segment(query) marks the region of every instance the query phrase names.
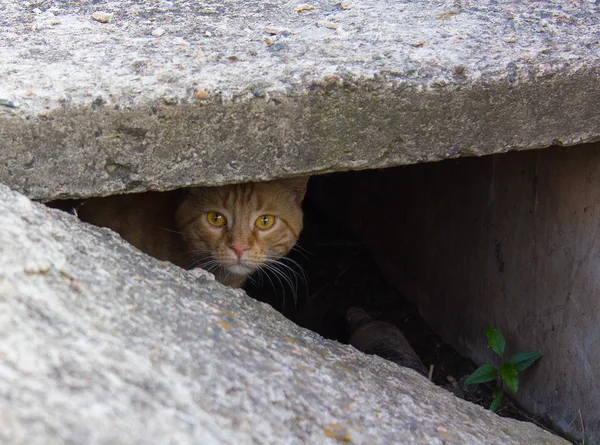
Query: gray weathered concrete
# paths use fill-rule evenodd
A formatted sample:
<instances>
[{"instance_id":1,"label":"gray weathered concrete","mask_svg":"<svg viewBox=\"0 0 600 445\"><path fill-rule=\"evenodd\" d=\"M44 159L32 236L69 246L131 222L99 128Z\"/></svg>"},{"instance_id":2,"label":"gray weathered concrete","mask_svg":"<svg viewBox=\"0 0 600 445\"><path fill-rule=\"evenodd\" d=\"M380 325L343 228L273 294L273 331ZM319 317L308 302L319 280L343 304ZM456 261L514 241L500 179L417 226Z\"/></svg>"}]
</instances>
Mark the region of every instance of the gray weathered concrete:
<instances>
[{"instance_id":1,"label":"gray weathered concrete","mask_svg":"<svg viewBox=\"0 0 600 445\"><path fill-rule=\"evenodd\" d=\"M316 335L291 323L270 307L214 281L200 280L182 269L146 256L106 229L99 229L80 222L73 216L34 203L0 185L0 441L3 445L104 444L327 444L344 443L369 444L567 444L562 440L528 423L501 418L484 409L454 397L415 372Z\"/></svg>"},{"instance_id":2,"label":"gray weathered concrete","mask_svg":"<svg viewBox=\"0 0 600 445\"><path fill-rule=\"evenodd\" d=\"M94 195L271 178L287 175L387 166L547 146L553 143L572 144L600 138L600 61L600 17L598 2L557 0L533 2L452 0L360 1L315 0L300 13L297 1L124 1L0 1L0 180L36 199ZM113 15L111 21L103 24L91 17L96 11Z\"/></svg>"},{"instance_id":3,"label":"gray weathered concrete","mask_svg":"<svg viewBox=\"0 0 600 445\"><path fill-rule=\"evenodd\" d=\"M368 246L388 279L418 305L420 312L436 332L465 355L480 363L494 363L495 355L486 345L485 329L489 326L499 328L506 338L508 355L524 351L539 351L545 356L532 369L525 371L516 399L531 413L547 417L559 428L578 438L586 443L600 443L600 246L600 143L586 146L550 149L400 168L377 172L361 172L352 176L323 179L321 195L340 220L352 227Z\"/></svg>"}]
</instances>

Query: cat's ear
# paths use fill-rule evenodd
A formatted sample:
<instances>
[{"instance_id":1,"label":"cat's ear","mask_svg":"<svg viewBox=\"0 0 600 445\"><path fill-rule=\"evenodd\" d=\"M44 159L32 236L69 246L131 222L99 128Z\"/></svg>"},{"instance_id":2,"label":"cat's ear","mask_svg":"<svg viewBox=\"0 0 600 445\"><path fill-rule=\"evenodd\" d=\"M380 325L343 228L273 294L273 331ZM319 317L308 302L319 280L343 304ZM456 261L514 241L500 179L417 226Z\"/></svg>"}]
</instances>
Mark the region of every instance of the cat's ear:
<instances>
[{"instance_id":1,"label":"cat's ear","mask_svg":"<svg viewBox=\"0 0 600 445\"><path fill-rule=\"evenodd\" d=\"M279 180L282 184L294 194L298 203L301 203L305 195L309 178L310 177L298 177L294 178L287 178Z\"/></svg>"},{"instance_id":2,"label":"cat's ear","mask_svg":"<svg viewBox=\"0 0 600 445\"><path fill-rule=\"evenodd\" d=\"M176 193L174 193L175 201L176 199L176 204L178 208L182 205L182 203L186 201L188 194L189 194L188 189L184 188L182 188L177 190L176 189Z\"/></svg>"},{"instance_id":3,"label":"cat's ear","mask_svg":"<svg viewBox=\"0 0 600 445\"><path fill-rule=\"evenodd\" d=\"M198 199L202 192L202 188L198 187L186 187L188 188L183 188L179 190L179 195L178 197L180 202Z\"/></svg>"}]
</instances>

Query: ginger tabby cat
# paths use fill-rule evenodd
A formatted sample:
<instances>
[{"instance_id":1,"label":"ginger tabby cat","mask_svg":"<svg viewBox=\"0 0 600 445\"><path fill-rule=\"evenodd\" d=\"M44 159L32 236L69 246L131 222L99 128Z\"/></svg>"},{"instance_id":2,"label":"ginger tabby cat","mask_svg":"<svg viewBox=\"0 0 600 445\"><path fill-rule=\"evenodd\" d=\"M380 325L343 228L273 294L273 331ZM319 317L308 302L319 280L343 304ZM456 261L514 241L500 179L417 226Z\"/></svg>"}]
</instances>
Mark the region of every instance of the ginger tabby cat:
<instances>
[{"instance_id":1,"label":"ginger tabby cat","mask_svg":"<svg viewBox=\"0 0 600 445\"><path fill-rule=\"evenodd\" d=\"M169 261L186 269L201 267L213 273L222 284L240 288L250 274L286 255L295 245L303 226L303 214L301 205L306 190L307 178L292 178L259 183L251 183L211 187L191 188L161 193L150 192L136 195L121 195L87 200L77 210L81 220L116 231L125 239L141 250L161 260Z\"/></svg>"}]
</instances>

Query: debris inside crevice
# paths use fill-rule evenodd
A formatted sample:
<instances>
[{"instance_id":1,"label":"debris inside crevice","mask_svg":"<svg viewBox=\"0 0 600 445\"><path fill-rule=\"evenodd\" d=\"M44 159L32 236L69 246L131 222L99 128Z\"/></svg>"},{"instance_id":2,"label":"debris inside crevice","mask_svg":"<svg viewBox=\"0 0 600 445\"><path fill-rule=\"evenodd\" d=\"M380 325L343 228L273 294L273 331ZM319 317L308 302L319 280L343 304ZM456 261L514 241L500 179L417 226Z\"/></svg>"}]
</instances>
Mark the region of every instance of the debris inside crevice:
<instances>
[{"instance_id":1,"label":"debris inside crevice","mask_svg":"<svg viewBox=\"0 0 600 445\"><path fill-rule=\"evenodd\" d=\"M387 282L364 246L354 239L311 200L309 191L304 207L305 213L305 228L298 244L285 262L297 272L289 272L290 282L274 277L260 279L248 285L246 290L251 296L268 303L301 326L316 332L326 338L352 344L348 331L347 312L357 307L364 311L365 316L399 329L424 366L426 375L433 383L446 389L458 397L488 408L492 401L492 387L483 385L464 386L464 381L477 367L472 361L462 356L452 347L442 341L419 315L417 307ZM502 416L530 422L555 433L547 419L528 414L506 397L497 414ZM410 352L402 359L410 361ZM422 373L416 363L412 368Z\"/></svg>"}]
</instances>

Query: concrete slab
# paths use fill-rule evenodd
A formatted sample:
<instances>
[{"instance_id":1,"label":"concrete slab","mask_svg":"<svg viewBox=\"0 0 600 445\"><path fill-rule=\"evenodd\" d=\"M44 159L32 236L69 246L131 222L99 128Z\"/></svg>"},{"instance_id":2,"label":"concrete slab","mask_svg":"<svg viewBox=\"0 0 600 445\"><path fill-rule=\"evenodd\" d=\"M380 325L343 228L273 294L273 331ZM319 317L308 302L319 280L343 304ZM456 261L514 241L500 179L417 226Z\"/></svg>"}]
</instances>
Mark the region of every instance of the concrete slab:
<instances>
[{"instance_id":1,"label":"concrete slab","mask_svg":"<svg viewBox=\"0 0 600 445\"><path fill-rule=\"evenodd\" d=\"M485 1L315 1L302 5L294 1L103 1L40 1L18 2L0 0L0 181L38 200L273 178L299 174L381 167L455 157L592 141L600 138L600 61L600 16L597 2L545 1L541 2Z\"/></svg>"}]
</instances>

